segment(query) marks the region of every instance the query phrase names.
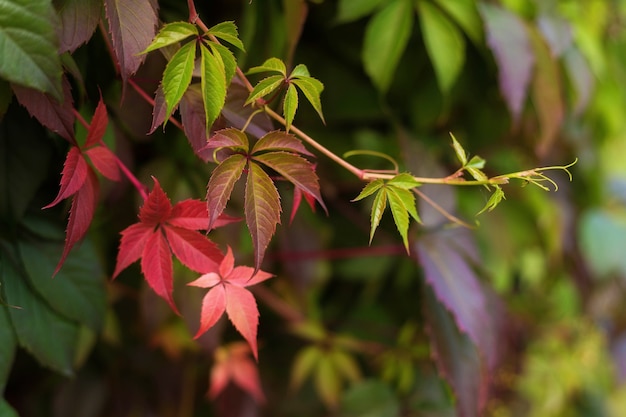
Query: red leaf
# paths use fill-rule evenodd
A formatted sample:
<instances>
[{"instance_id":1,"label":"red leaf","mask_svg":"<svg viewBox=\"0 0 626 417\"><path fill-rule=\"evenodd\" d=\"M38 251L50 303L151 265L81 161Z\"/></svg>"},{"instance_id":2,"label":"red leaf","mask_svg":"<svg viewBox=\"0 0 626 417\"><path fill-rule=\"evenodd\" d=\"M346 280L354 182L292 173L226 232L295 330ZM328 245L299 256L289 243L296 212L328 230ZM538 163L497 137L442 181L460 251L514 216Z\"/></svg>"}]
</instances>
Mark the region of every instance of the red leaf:
<instances>
[{"instance_id":1,"label":"red leaf","mask_svg":"<svg viewBox=\"0 0 626 417\"><path fill-rule=\"evenodd\" d=\"M106 107L101 97L94 113L91 123L88 130L86 141L84 147L87 148L99 144L103 137L105 133L108 122L108 117Z\"/></svg>"},{"instance_id":2,"label":"red leaf","mask_svg":"<svg viewBox=\"0 0 626 417\"><path fill-rule=\"evenodd\" d=\"M301 203L303 195L304 195L305 200L310 207L313 212L315 212L315 197L312 195L304 192L299 188L295 186L294 192L292 208L290 216L290 223L292 223L295 217L295 215Z\"/></svg>"},{"instance_id":3,"label":"red leaf","mask_svg":"<svg viewBox=\"0 0 626 417\"><path fill-rule=\"evenodd\" d=\"M230 373L235 384L248 393L259 403L265 403L265 397L261 388L261 383L257 366L249 359L248 355L233 355L230 364Z\"/></svg>"},{"instance_id":4,"label":"red leaf","mask_svg":"<svg viewBox=\"0 0 626 417\"><path fill-rule=\"evenodd\" d=\"M84 237L91 223L97 204L99 189L99 184L96 175L92 170L88 168L86 179L83 184L74 197L70 210L64 249L53 275L59 271L73 246Z\"/></svg>"},{"instance_id":5,"label":"red leaf","mask_svg":"<svg viewBox=\"0 0 626 417\"><path fill-rule=\"evenodd\" d=\"M226 311L229 318L235 327L248 342L252 350L255 359L258 360L257 343L256 339L257 335L258 319L259 315L257 306L253 295L245 288L233 285L224 285L226 301Z\"/></svg>"},{"instance_id":6,"label":"red leaf","mask_svg":"<svg viewBox=\"0 0 626 417\"><path fill-rule=\"evenodd\" d=\"M200 327L194 338L198 338L207 331L220 319L226 308L226 297L224 284L214 286L211 290L210 289L203 299L201 311L201 320ZM193 283L188 284L193 286Z\"/></svg>"},{"instance_id":7,"label":"red leaf","mask_svg":"<svg viewBox=\"0 0 626 417\"><path fill-rule=\"evenodd\" d=\"M12 88L20 104L26 108L30 114L38 120L41 124L64 138L74 145L76 144L74 136L74 120L75 120L71 87L66 77L62 77L63 102L59 103L56 99L49 95L33 89L17 85L12 85Z\"/></svg>"},{"instance_id":8,"label":"red leaf","mask_svg":"<svg viewBox=\"0 0 626 417\"><path fill-rule=\"evenodd\" d=\"M138 260L142 255L145 246L149 238L154 231L154 227L140 223L136 223L128 227L123 231L121 232L122 236L118 253L116 266L113 278L117 277L119 273L131 264Z\"/></svg>"},{"instance_id":9,"label":"red leaf","mask_svg":"<svg viewBox=\"0 0 626 417\"><path fill-rule=\"evenodd\" d=\"M188 199L183 201L176 203L172 209L168 223L175 226L190 230L207 230L209 221L207 206L204 202L194 199Z\"/></svg>"},{"instance_id":10,"label":"red leaf","mask_svg":"<svg viewBox=\"0 0 626 417\"><path fill-rule=\"evenodd\" d=\"M145 54L140 54L151 42L155 36L158 21L157 2L152 0L104 0L106 14L116 57L119 64L120 72L125 82L131 75L135 73L145 58Z\"/></svg>"},{"instance_id":11,"label":"red leaf","mask_svg":"<svg viewBox=\"0 0 626 417\"><path fill-rule=\"evenodd\" d=\"M215 363L211 371L211 387L208 395L213 398L217 397L226 387L231 381L253 397L258 403L262 403L266 400L261 389L261 384L257 368L254 362L249 358L250 350L249 346L241 342L234 342L227 346L218 348L215 353Z\"/></svg>"},{"instance_id":12,"label":"red leaf","mask_svg":"<svg viewBox=\"0 0 626 417\"><path fill-rule=\"evenodd\" d=\"M157 230L148 238L142 254L141 267L146 280L155 293L167 301L170 305L173 311L179 314L172 295L173 291L173 269L170 249L163 233L161 230Z\"/></svg>"},{"instance_id":13,"label":"red leaf","mask_svg":"<svg viewBox=\"0 0 626 417\"><path fill-rule=\"evenodd\" d=\"M55 2L60 18L60 23L58 31L60 44L59 53L72 52L90 39L101 17L102 2L98 0L63 0Z\"/></svg>"},{"instance_id":14,"label":"red leaf","mask_svg":"<svg viewBox=\"0 0 626 417\"><path fill-rule=\"evenodd\" d=\"M96 146L84 152L89 156L89 157L95 168L103 175L107 178L113 181L118 181L121 179L121 175L115 154L106 147L104 146Z\"/></svg>"},{"instance_id":15,"label":"red leaf","mask_svg":"<svg viewBox=\"0 0 626 417\"><path fill-rule=\"evenodd\" d=\"M223 256L219 248L204 235L196 231L166 225L164 228L170 247L175 256L187 267L197 272L204 273L217 271L219 265L223 258Z\"/></svg>"},{"instance_id":16,"label":"red leaf","mask_svg":"<svg viewBox=\"0 0 626 417\"><path fill-rule=\"evenodd\" d=\"M253 159L262 163L271 168L304 192L313 196L326 211L327 210L321 196L319 186L318 178L315 172L314 165L305 159L295 154L284 152L272 152L259 155L255 155Z\"/></svg>"},{"instance_id":17,"label":"red leaf","mask_svg":"<svg viewBox=\"0 0 626 417\"><path fill-rule=\"evenodd\" d=\"M62 200L67 198L76 193L84 184L88 173L89 167L80 151L79 147L72 146L69 151L65 161L60 183L60 189L58 194L54 200L42 209L46 209L56 205Z\"/></svg>"},{"instance_id":18,"label":"red leaf","mask_svg":"<svg viewBox=\"0 0 626 417\"><path fill-rule=\"evenodd\" d=\"M297 139L294 135L281 131L274 131L268 133L256 142L251 152L252 154L264 151L285 151L303 154L310 156L315 156L309 152L299 139Z\"/></svg>"},{"instance_id":19,"label":"red leaf","mask_svg":"<svg viewBox=\"0 0 626 417\"><path fill-rule=\"evenodd\" d=\"M246 221L251 234L254 250L255 265L258 269L262 262L265 251L276 229L276 225L280 222L280 216L281 210L280 201L280 197L272 181L258 164L250 163L245 193L245 207Z\"/></svg>"},{"instance_id":20,"label":"red leaf","mask_svg":"<svg viewBox=\"0 0 626 417\"><path fill-rule=\"evenodd\" d=\"M219 267L219 272L222 277L230 279L229 275L230 275L234 268L234 258L232 250L230 246L228 246L226 254Z\"/></svg>"},{"instance_id":21,"label":"red leaf","mask_svg":"<svg viewBox=\"0 0 626 417\"><path fill-rule=\"evenodd\" d=\"M172 207L169 199L161 187L157 179L153 177L153 180L155 184L152 191L148 195L148 197L145 201L139 212L139 218L141 222L150 225L157 225L166 221L171 216Z\"/></svg>"},{"instance_id":22,"label":"red leaf","mask_svg":"<svg viewBox=\"0 0 626 417\"><path fill-rule=\"evenodd\" d=\"M207 208L209 216L208 226L209 230L213 228L214 224L225 208L232 192L235 184L239 179L248 161L244 155L236 154L229 157L218 165L213 171L207 186Z\"/></svg>"}]
</instances>

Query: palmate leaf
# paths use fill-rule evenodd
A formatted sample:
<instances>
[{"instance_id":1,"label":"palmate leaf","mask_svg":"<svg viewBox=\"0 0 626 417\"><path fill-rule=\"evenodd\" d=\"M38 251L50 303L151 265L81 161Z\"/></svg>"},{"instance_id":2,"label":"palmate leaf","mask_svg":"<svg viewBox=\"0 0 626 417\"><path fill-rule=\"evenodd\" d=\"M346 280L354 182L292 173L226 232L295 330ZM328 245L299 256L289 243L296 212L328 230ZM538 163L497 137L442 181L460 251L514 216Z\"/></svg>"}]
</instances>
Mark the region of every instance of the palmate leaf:
<instances>
[{"instance_id":1,"label":"palmate leaf","mask_svg":"<svg viewBox=\"0 0 626 417\"><path fill-rule=\"evenodd\" d=\"M217 131L210 139L207 148L212 149L228 148L234 152L238 152L247 153L249 149L249 143L246 134L239 130L234 128L227 128Z\"/></svg>"},{"instance_id":2,"label":"palmate leaf","mask_svg":"<svg viewBox=\"0 0 626 417\"><path fill-rule=\"evenodd\" d=\"M216 47L210 42L208 47L201 43L201 81L202 95L205 108L206 126L207 133L219 115L224 105L227 91L226 68L221 55Z\"/></svg>"},{"instance_id":3,"label":"palmate leaf","mask_svg":"<svg viewBox=\"0 0 626 417\"><path fill-rule=\"evenodd\" d=\"M302 154L310 156L315 156L309 152L299 139L298 139L293 135L280 130L278 131L273 131L268 133L259 139L253 146L252 153L255 154L267 151L283 151Z\"/></svg>"},{"instance_id":4,"label":"palmate leaf","mask_svg":"<svg viewBox=\"0 0 626 417\"><path fill-rule=\"evenodd\" d=\"M504 193L501 187L495 184L495 189L494 191L485 205L477 214L478 215L486 211L492 211L505 197Z\"/></svg>"},{"instance_id":5,"label":"palmate leaf","mask_svg":"<svg viewBox=\"0 0 626 417\"><path fill-rule=\"evenodd\" d=\"M256 365L250 358L251 349L248 345L242 342L233 342L226 346L221 346L216 350L214 355L215 361L211 371L209 397L214 399L227 388L228 384L232 382L250 395L259 403L265 403L265 397L262 388L258 370Z\"/></svg>"},{"instance_id":6,"label":"palmate leaf","mask_svg":"<svg viewBox=\"0 0 626 417\"><path fill-rule=\"evenodd\" d=\"M226 85L227 86L229 85L236 71L237 65L236 60L233 54L229 49L224 46L220 44L214 43L210 43L210 47L214 54L217 50L220 56L224 65L224 69Z\"/></svg>"},{"instance_id":7,"label":"palmate leaf","mask_svg":"<svg viewBox=\"0 0 626 417\"><path fill-rule=\"evenodd\" d=\"M373 194L379 190L384 186L384 182L382 179L378 179L368 183L361 192L356 198L352 200L353 202L358 201L369 196Z\"/></svg>"},{"instance_id":8,"label":"palmate leaf","mask_svg":"<svg viewBox=\"0 0 626 417\"><path fill-rule=\"evenodd\" d=\"M233 21L225 21L227 22L222 22L208 29L208 33L214 35L214 36L231 44L241 50L245 51L244 45L240 39L237 28Z\"/></svg>"},{"instance_id":9,"label":"palmate leaf","mask_svg":"<svg viewBox=\"0 0 626 417\"><path fill-rule=\"evenodd\" d=\"M296 88L291 82L288 86L287 91L284 98L283 106L283 110L285 118L285 128L288 133L290 128L296 112L298 105L298 97Z\"/></svg>"},{"instance_id":10,"label":"palmate leaf","mask_svg":"<svg viewBox=\"0 0 626 417\"><path fill-rule=\"evenodd\" d=\"M167 105L166 116L164 118L166 122L173 110L177 106L191 82L195 62L196 44L190 41L179 49L168 63L164 71L162 83L165 101Z\"/></svg>"},{"instance_id":11,"label":"palmate leaf","mask_svg":"<svg viewBox=\"0 0 626 417\"><path fill-rule=\"evenodd\" d=\"M310 77L299 77L291 79L291 83L295 84L304 94L307 99L311 104L319 116L321 120L325 123L325 121L322 110L320 96L324 88L323 84L318 80L314 78Z\"/></svg>"},{"instance_id":12,"label":"palmate leaf","mask_svg":"<svg viewBox=\"0 0 626 417\"><path fill-rule=\"evenodd\" d=\"M59 53L72 52L90 39L100 21L102 9L102 1L98 0L60 0L53 2L58 11L60 21L59 40L60 42Z\"/></svg>"},{"instance_id":13,"label":"palmate leaf","mask_svg":"<svg viewBox=\"0 0 626 417\"><path fill-rule=\"evenodd\" d=\"M262 80L256 85L246 101L245 105L252 103L258 99L270 94L278 89L285 81L285 77L281 75L274 75L266 78Z\"/></svg>"},{"instance_id":14,"label":"palmate leaf","mask_svg":"<svg viewBox=\"0 0 626 417\"><path fill-rule=\"evenodd\" d=\"M252 74L263 72L276 72L282 75L283 80L287 77L286 67L282 60L273 57L266 60L261 66L257 66L249 69L247 73Z\"/></svg>"},{"instance_id":15,"label":"palmate leaf","mask_svg":"<svg viewBox=\"0 0 626 417\"><path fill-rule=\"evenodd\" d=\"M152 42L141 54L145 54L152 51L177 43L191 36L198 36L198 31L195 25L185 22L173 22L162 27Z\"/></svg>"},{"instance_id":16,"label":"palmate leaf","mask_svg":"<svg viewBox=\"0 0 626 417\"><path fill-rule=\"evenodd\" d=\"M265 251L280 221L281 206L280 203L280 196L270 177L257 163L250 163L245 192L245 210L246 220L252 239L254 250L255 267L259 268L262 262Z\"/></svg>"},{"instance_id":17,"label":"palmate leaf","mask_svg":"<svg viewBox=\"0 0 626 417\"><path fill-rule=\"evenodd\" d=\"M387 191L385 187L381 187L377 192L375 196L371 211L370 221L371 225L369 243L371 244L374 235L377 228L380 223L383 214L386 208L387 202Z\"/></svg>"},{"instance_id":18,"label":"palmate leaf","mask_svg":"<svg viewBox=\"0 0 626 417\"><path fill-rule=\"evenodd\" d=\"M208 227L210 229L224 210L231 195L235 184L240 178L247 163L246 156L239 154L235 154L220 163L213 171L207 186L207 196L206 196L209 220Z\"/></svg>"},{"instance_id":19,"label":"palmate leaf","mask_svg":"<svg viewBox=\"0 0 626 417\"><path fill-rule=\"evenodd\" d=\"M397 193L397 191L403 191L410 193L409 191L398 189L394 189L394 187L386 187L386 193L387 197L394 221L398 231L402 238L405 248L409 253L408 238L409 216L405 202ZM413 209L415 212L415 203L413 200Z\"/></svg>"},{"instance_id":20,"label":"palmate leaf","mask_svg":"<svg viewBox=\"0 0 626 417\"><path fill-rule=\"evenodd\" d=\"M340 0L338 6L337 14L336 18L338 22L345 23L357 20L372 13L381 5L386 1L384 0Z\"/></svg>"},{"instance_id":21,"label":"palmate leaf","mask_svg":"<svg viewBox=\"0 0 626 417\"><path fill-rule=\"evenodd\" d=\"M167 301L173 311L179 314L173 298L173 278L172 280L173 270L171 252L162 230L158 229L148 237L141 258L141 269L146 281L156 294Z\"/></svg>"}]
</instances>

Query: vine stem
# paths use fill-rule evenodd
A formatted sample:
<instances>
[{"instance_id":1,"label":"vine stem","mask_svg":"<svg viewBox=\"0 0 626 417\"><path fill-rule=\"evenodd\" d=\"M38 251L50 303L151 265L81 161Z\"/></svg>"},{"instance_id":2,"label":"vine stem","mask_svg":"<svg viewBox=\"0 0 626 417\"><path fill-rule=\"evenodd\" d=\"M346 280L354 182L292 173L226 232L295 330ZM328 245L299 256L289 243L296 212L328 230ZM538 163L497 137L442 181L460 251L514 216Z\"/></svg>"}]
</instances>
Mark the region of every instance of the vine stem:
<instances>
[{"instance_id":1,"label":"vine stem","mask_svg":"<svg viewBox=\"0 0 626 417\"><path fill-rule=\"evenodd\" d=\"M135 187L140 194L143 199L146 200L148 196L146 188L134 175L119 158L113 151L112 153L118 166L122 172L127 178L131 184ZM90 125L82 116L76 109L73 109L74 114L79 123L89 130ZM108 146L100 139L100 145L108 148Z\"/></svg>"}]
</instances>

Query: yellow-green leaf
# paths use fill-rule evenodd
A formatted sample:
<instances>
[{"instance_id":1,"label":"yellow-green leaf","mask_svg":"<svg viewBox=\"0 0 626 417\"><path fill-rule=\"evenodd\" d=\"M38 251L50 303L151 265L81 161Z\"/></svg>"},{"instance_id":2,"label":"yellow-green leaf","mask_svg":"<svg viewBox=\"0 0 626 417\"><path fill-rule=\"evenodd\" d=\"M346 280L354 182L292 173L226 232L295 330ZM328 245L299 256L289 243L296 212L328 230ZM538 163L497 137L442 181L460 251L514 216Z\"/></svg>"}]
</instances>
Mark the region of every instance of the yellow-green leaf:
<instances>
[{"instance_id":1,"label":"yellow-green leaf","mask_svg":"<svg viewBox=\"0 0 626 417\"><path fill-rule=\"evenodd\" d=\"M467 155L464 149L461 144L460 144L452 133L450 133L450 135L452 139L452 144L457 157L463 167L467 164Z\"/></svg>"},{"instance_id":2,"label":"yellow-green leaf","mask_svg":"<svg viewBox=\"0 0 626 417\"><path fill-rule=\"evenodd\" d=\"M285 79L282 75L274 75L266 78L260 81L253 89L245 103L245 105L252 103L258 99L267 95L277 90L283 83Z\"/></svg>"},{"instance_id":3,"label":"yellow-green leaf","mask_svg":"<svg viewBox=\"0 0 626 417\"><path fill-rule=\"evenodd\" d=\"M395 191L399 191L393 187L389 187L386 189L390 208L398 231L402 238L405 248L409 253L408 238L409 216L404 202Z\"/></svg>"},{"instance_id":4,"label":"yellow-green leaf","mask_svg":"<svg viewBox=\"0 0 626 417\"><path fill-rule=\"evenodd\" d=\"M386 183L390 186L392 186L407 190L417 187L421 185L411 174L405 173L400 173Z\"/></svg>"},{"instance_id":5,"label":"yellow-green leaf","mask_svg":"<svg viewBox=\"0 0 626 417\"><path fill-rule=\"evenodd\" d=\"M371 214L371 223L370 238L369 243L371 244L374 234L379 224L383 214L386 208L387 200L387 191L384 187L379 190L374 199Z\"/></svg>"},{"instance_id":6,"label":"yellow-green leaf","mask_svg":"<svg viewBox=\"0 0 626 417\"><path fill-rule=\"evenodd\" d=\"M300 388L302 384L311 374L317 363L322 355L322 353L317 346L311 345L313 346L308 346L299 351L292 365L290 386L293 390Z\"/></svg>"},{"instance_id":7,"label":"yellow-green leaf","mask_svg":"<svg viewBox=\"0 0 626 417\"><path fill-rule=\"evenodd\" d=\"M277 72L281 74L285 78L287 77L286 68L285 64L280 59L272 57L268 59L260 66L254 67L248 70L247 74L253 74L261 72Z\"/></svg>"},{"instance_id":8,"label":"yellow-green leaf","mask_svg":"<svg viewBox=\"0 0 626 417\"><path fill-rule=\"evenodd\" d=\"M201 83L202 95L205 108L206 126L207 132L219 115L224 105L225 101L227 88L226 83L226 70L221 55L210 42L211 52L205 45L201 45Z\"/></svg>"},{"instance_id":9,"label":"yellow-green leaf","mask_svg":"<svg viewBox=\"0 0 626 417\"><path fill-rule=\"evenodd\" d=\"M310 77L300 77L292 79L292 83L296 85L304 94L307 99L311 104L316 111L323 122L325 123L325 120L322 111L320 96L324 88L323 84L318 80L314 78Z\"/></svg>"},{"instance_id":10,"label":"yellow-green leaf","mask_svg":"<svg viewBox=\"0 0 626 417\"><path fill-rule=\"evenodd\" d=\"M362 199L371 195L376 192L382 187L384 186L384 182L381 178L376 180L372 181L367 184L366 185L361 192L355 199L351 200L353 202L358 201Z\"/></svg>"},{"instance_id":11,"label":"yellow-green leaf","mask_svg":"<svg viewBox=\"0 0 626 417\"><path fill-rule=\"evenodd\" d=\"M478 46L482 46L483 36L482 21L478 12L476 4L476 0L435 0L438 6L450 15L463 30L474 44Z\"/></svg>"},{"instance_id":12,"label":"yellow-green leaf","mask_svg":"<svg viewBox=\"0 0 626 417\"><path fill-rule=\"evenodd\" d=\"M184 45L180 48L168 63L164 71L162 83L164 95L167 107L167 112L165 120L167 120L176 106L177 106L188 87L191 81L194 67L195 55L196 48L195 43L191 42Z\"/></svg>"},{"instance_id":13,"label":"yellow-green leaf","mask_svg":"<svg viewBox=\"0 0 626 417\"><path fill-rule=\"evenodd\" d=\"M285 126L287 133L290 128L296 112L298 105L298 96L296 88L293 84L289 84L287 91L285 95L283 106L283 110L286 123Z\"/></svg>"},{"instance_id":14,"label":"yellow-green leaf","mask_svg":"<svg viewBox=\"0 0 626 417\"><path fill-rule=\"evenodd\" d=\"M185 22L174 22L166 25L162 28L148 47L139 54L144 54L181 41L191 36L198 36L198 31L195 25Z\"/></svg>"},{"instance_id":15,"label":"yellow-green leaf","mask_svg":"<svg viewBox=\"0 0 626 417\"><path fill-rule=\"evenodd\" d=\"M237 27L233 21L227 21L218 24L212 27L208 31L208 33L231 44L241 50L246 51L242 42L239 38Z\"/></svg>"}]
</instances>

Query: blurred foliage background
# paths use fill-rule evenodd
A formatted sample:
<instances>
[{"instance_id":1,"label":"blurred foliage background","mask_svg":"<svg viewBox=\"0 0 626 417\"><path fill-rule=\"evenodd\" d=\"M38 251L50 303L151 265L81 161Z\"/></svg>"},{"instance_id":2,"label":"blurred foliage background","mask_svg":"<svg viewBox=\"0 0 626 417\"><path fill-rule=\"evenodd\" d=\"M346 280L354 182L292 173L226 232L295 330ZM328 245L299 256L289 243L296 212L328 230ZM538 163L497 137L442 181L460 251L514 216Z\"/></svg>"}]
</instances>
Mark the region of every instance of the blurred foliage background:
<instances>
[{"instance_id":1,"label":"blurred foliage background","mask_svg":"<svg viewBox=\"0 0 626 417\"><path fill-rule=\"evenodd\" d=\"M480 187L423 186L421 190L444 209L476 227L468 230L452 223L425 201L419 203L424 224L412 228L412 255L407 256L388 213L370 247L368 202L351 203L364 185L323 156L316 164L329 215L302 207L291 225L285 217L263 265L277 276L255 292L260 304L259 371L266 402L261 404L234 383L215 399L207 399L210 369L226 356L222 347L240 339L226 320L195 343L200 294L184 285L196 276L176 265L177 302L185 319L176 316L146 287L136 264L111 283L119 232L135 220L139 198L128 184L106 184L89 238L74 255L66 276L97 275L103 278L89 296L96 305L92 318L69 317L80 323L66 344L58 329L36 324L38 335L23 349L1 349L0 388L6 388L0 416L261 416L619 416L626 412L626 165L626 2L615 0L315 0L197 1L198 11L208 25L234 19L247 51L237 56L244 71L274 55L293 65L303 62L326 87L321 98L327 125L322 125L312 108L303 104L293 123L337 154L358 148L387 153L414 175L444 177L458 168L448 133L452 132L470 154L487 159L486 174L493 175L549 165L565 165L577 158L572 181L557 171L558 193L507 185L505 199L494 211L475 217L490 196ZM0 272L4 296L22 273L34 278L50 274L61 248L66 207L41 214L39 209L54 198L65 150L63 141L42 129L14 101L5 112L0 135L3 191ZM106 140L147 185L154 174L173 201L203 195L212 167L195 157L183 133L171 126L147 136L153 115L150 105L128 87L123 95L101 32L72 54L85 86L76 105L90 115L101 90L112 118ZM239 262L251 264L251 244L244 225L235 224L213 232L215 242L235 248ZM166 61L159 54L151 54L134 79L150 94L156 89ZM160 0L160 18L165 22L188 19L185 1ZM0 340L8 341L13 300L3 297ZM350 161L371 169L390 169L385 160L360 156ZM45 353L57 348L68 366L52 371ZM79 303L80 295L70 291L61 294L67 304ZM13 254L27 265L47 265L16 270ZM42 308L60 309L44 294ZM234 215L244 202L235 198L229 206ZM60 273L48 286L70 279Z\"/></svg>"}]
</instances>

